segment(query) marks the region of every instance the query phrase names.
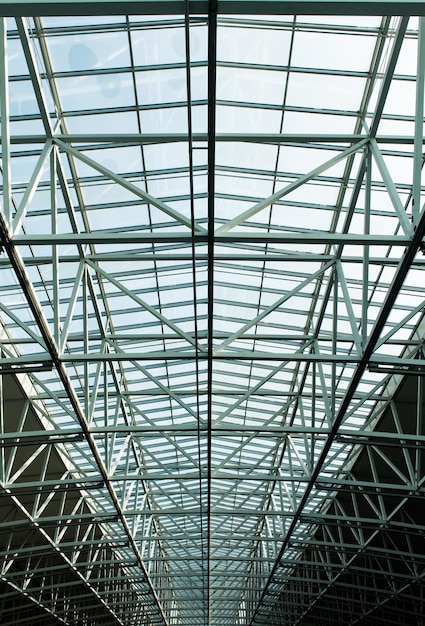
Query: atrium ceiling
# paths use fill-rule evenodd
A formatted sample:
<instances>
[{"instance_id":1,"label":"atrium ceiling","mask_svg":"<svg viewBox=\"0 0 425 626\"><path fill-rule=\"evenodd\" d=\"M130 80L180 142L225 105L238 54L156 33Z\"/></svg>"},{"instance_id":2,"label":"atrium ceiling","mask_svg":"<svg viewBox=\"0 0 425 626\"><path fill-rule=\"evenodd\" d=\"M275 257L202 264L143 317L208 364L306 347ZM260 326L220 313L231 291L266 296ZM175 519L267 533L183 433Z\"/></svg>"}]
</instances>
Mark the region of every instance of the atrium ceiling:
<instances>
[{"instance_id":1,"label":"atrium ceiling","mask_svg":"<svg viewBox=\"0 0 425 626\"><path fill-rule=\"evenodd\" d=\"M424 123L425 39L425 5L414 2L149 1L0 2L0 100L1 120L0 295L0 625L139 626L323 626L337 624L424 624L425 522L419 513L425 493L424 355Z\"/></svg>"}]
</instances>

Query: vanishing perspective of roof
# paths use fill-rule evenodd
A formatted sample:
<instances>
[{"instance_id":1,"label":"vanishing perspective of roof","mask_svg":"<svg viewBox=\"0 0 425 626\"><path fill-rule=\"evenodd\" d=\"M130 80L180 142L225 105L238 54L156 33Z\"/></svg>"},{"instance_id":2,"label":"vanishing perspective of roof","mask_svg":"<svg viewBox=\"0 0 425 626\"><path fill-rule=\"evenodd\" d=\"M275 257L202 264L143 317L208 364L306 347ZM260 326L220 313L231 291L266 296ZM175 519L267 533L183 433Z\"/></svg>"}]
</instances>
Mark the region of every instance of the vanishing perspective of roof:
<instances>
[{"instance_id":1,"label":"vanishing perspective of roof","mask_svg":"<svg viewBox=\"0 0 425 626\"><path fill-rule=\"evenodd\" d=\"M412 1L244 0L174 0L0 1L1 206L0 215L0 625L4 626L423 626L425 622L425 356L425 202L424 158L425 3Z\"/></svg>"}]
</instances>

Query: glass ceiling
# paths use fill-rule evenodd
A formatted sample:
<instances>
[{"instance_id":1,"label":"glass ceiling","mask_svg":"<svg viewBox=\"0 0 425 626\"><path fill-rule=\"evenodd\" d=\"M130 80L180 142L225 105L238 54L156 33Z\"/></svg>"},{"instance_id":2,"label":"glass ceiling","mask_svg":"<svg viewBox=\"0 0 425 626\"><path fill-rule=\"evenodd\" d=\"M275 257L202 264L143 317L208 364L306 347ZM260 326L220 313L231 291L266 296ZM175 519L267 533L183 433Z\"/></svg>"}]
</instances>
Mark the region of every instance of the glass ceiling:
<instances>
[{"instance_id":1,"label":"glass ceiling","mask_svg":"<svg viewBox=\"0 0 425 626\"><path fill-rule=\"evenodd\" d=\"M424 23L419 17L304 15L246 15L239 13L20 17L3 19L0 70L2 185L0 281L1 363L5 387L13 373L26 400L13 419L2 417L1 489L8 503L0 524L15 555L1 578L64 623L73 623L67 605L18 567L29 538L9 528L32 528L32 551L24 569L33 571L38 553L50 555L38 568L55 564L65 594L78 583L84 606L103 607L105 625L232 626L270 624L270 609L303 556L303 546L335 499L338 481L345 480L359 453L361 436L373 430L401 374L420 365L423 336L423 255L419 252L425 228L422 212Z\"/></svg>"}]
</instances>

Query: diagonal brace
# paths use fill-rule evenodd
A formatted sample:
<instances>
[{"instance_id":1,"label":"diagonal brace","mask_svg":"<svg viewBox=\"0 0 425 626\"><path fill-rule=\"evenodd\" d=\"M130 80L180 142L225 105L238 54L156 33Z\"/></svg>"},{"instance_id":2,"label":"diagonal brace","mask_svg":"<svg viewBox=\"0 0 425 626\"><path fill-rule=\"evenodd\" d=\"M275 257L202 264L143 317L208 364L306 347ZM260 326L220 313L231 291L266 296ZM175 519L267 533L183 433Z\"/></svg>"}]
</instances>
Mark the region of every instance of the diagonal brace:
<instances>
[{"instance_id":1,"label":"diagonal brace","mask_svg":"<svg viewBox=\"0 0 425 626\"><path fill-rule=\"evenodd\" d=\"M368 137L351 146L342 152L306 174L301 176L284 188L277 191L272 195L256 204L220 227L216 231L216 235L225 233L237 226L290 193L340 162L351 155L356 153L362 150L368 142Z\"/></svg>"}]
</instances>

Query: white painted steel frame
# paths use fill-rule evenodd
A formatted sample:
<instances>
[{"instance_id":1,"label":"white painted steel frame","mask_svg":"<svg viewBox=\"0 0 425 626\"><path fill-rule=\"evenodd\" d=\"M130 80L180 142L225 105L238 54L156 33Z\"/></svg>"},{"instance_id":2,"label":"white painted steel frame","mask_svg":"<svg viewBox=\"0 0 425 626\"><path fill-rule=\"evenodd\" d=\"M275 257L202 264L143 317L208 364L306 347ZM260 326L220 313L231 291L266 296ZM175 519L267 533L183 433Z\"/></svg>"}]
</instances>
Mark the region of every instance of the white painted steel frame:
<instances>
[{"instance_id":1,"label":"white painted steel frame","mask_svg":"<svg viewBox=\"0 0 425 626\"><path fill-rule=\"evenodd\" d=\"M121 108L137 117L138 133L69 133L70 119L79 116L64 105L63 73L56 71L51 45L62 26L45 26L38 13L53 14L73 4L17 3L12 14L26 11L36 19L16 18L16 27L2 18L0 85L3 201L0 216L2 259L2 324L0 366L4 383L1 422L0 498L6 503L0 522L1 581L59 623L225 626L329 623L329 614L362 621L413 617L407 605L421 595L425 564L418 542L425 530L408 505L424 495L423 442L423 287L416 282L421 271L425 217L422 209L424 26L409 30L409 18L385 18L366 33L376 41L368 72L329 71L330 75L364 80L360 110L353 111L352 133L287 133L281 130L286 107L275 105L282 118L278 132L219 132L218 107L267 108L267 102L236 102L218 93L221 69L218 33L224 28L280 28L296 38L297 22L244 22L243 15L257 13L258 2L155 3L155 12L182 14L170 26L184 30L185 59L162 69L185 69L186 101L173 103L187 112L187 133L142 133L130 17L113 27L128 36L131 58L130 72L136 105ZM391 88L400 77L395 70L404 42L418 38L417 70L416 91L412 133L380 133L380 124L392 114L385 108ZM231 151L234 145L312 150L321 156L319 165L280 172L278 156L263 169L224 161L221 144ZM208 28L208 47L202 67L207 68L207 130L193 133L192 32L200 25ZM15 82L32 86L38 114L11 115L8 91ZM162 146L164 163L175 145L182 144L187 154L180 164L149 171L145 164L149 147ZM142 167L106 167L97 151L118 151L138 147ZM414 426L400 412L396 394L403 376L414 381ZM360 11L361 3L297 3L298 13ZM368 3L368 14L423 12L422 3ZM7 31L11 42L19 41L27 72L8 76ZM288 208L317 212L316 224L286 224L278 210ZM183 182L184 193L151 193L158 176ZM388 162L410 157L413 177L394 180ZM26 180L14 178L16 164L30 157L33 164ZM335 25L313 24L302 27L327 37ZM268 72L267 65L234 63L233 69ZM85 33L85 26L64 23L62 36ZM132 2L112 3L111 13L133 12ZM308 75L310 68L292 69L291 57L279 72ZM104 184L111 197L93 203L91 186L100 192ZM124 222L133 207L146 216L144 221ZM245 195L244 176L264 185ZM319 199L326 185L336 190L333 201ZM85 4L85 15L105 10L93 2ZM0 608L7 620L11 610L6 595ZM235 182L230 194L223 185L229 173ZM153 3L141 2L136 7L152 14ZM217 12L242 15L226 22ZM36 120L35 134L20 127ZM92 226L97 210L102 212L101 224ZM261 3L273 15L277 4ZM374 207L383 193L386 208ZM230 199L232 216L223 212ZM67 74L78 81L78 70Z\"/></svg>"}]
</instances>

